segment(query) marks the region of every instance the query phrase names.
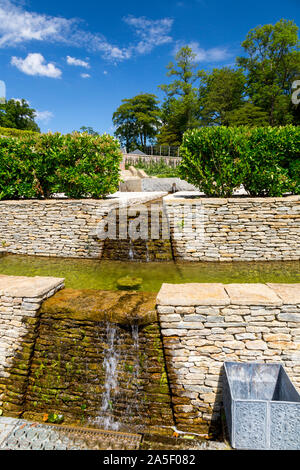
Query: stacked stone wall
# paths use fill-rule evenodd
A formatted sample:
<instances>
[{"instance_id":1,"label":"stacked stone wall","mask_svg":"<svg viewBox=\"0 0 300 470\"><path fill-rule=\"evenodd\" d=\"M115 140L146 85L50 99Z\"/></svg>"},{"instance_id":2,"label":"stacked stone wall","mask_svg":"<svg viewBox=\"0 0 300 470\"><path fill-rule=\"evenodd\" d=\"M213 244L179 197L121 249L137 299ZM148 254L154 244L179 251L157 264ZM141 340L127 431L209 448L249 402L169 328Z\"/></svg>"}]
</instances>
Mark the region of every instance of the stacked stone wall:
<instances>
[{"instance_id":1,"label":"stacked stone wall","mask_svg":"<svg viewBox=\"0 0 300 470\"><path fill-rule=\"evenodd\" d=\"M235 197L227 199L217 198L216 199L193 196L190 194L178 193L164 198L165 209L169 219L172 243L175 259L190 261L257 261L280 260L300 260L300 196L293 196L278 198L259 198Z\"/></svg>"},{"instance_id":2,"label":"stacked stone wall","mask_svg":"<svg viewBox=\"0 0 300 470\"><path fill-rule=\"evenodd\" d=\"M201 432L218 429L222 402L222 372L224 362L275 362L283 365L296 388L300 391L300 284L233 284L229 285L215 284L192 284L174 285L164 284L157 298L157 306L160 322L171 390L176 424L183 429L194 429Z\"/></svg>"}]
</instances>

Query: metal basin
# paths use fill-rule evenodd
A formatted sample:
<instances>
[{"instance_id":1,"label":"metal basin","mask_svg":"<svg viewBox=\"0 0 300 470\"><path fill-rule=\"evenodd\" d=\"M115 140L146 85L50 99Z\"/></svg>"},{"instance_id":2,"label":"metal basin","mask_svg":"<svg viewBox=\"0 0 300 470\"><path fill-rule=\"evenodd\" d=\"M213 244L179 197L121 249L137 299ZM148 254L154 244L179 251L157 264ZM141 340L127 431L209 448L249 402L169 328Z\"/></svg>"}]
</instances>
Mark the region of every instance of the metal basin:
<instances>
[{"instance_id":1,"label":"metal basin","mask_svg":"<svg viewBox=\"0 0 300 470\"><path fill-rule=\"evenodd\" d=\"M228 430L232 447L238 449L265 449L300 450L300 397L281 364L238 363L234 362L225 362L223 378L223 400Z\"/></svg>"}]
</instances>

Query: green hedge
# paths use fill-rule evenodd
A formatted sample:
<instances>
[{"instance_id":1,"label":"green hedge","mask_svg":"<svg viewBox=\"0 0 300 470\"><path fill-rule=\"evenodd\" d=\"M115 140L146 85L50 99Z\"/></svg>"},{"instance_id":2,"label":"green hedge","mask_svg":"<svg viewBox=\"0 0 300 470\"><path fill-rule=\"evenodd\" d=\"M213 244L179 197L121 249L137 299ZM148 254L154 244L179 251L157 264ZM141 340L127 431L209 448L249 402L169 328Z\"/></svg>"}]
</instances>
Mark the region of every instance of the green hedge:
<instances>
[{"instance_id":1,"label":"green hedge","mask_svg":"<svg viewBox=\"0 0 300 470\"><path fill-rule=\"evenodd\" d=\"M33 131L16 129L14 128L8 128L0 127L0 136L17 137L23 137L28 136L39 135L39 133Z\"/></svg>"},{"instance_id":2,"label":"green hedge","mask_svg":"<svg viewBox=\"0 0 300 470\"><path fill-rule=\"evenodd\" d=\"M286 193L300 194L300 127L286 126L284 127L264 127L258 128L238 127L234 128L226 127L209 127L191 130L185 133L180 151L182 159L179 169L180 176L193 184L209 196L227 197L232 195L234 189L243 184L250 196L281 196Z\"/></svg>"},{"instance_id":3,"label":"green hedge","mask_svg":"<svg viewBox=\"0 0 300 470\"><path fill-rule=\"evenodd\" d=\"M71 198L91 197L100 198L117 190L119 181L119 167L122 156L118 141L109 135L95 137L84 134L75 133L70 135L50 134L36 134L29 136L25 136L20 139L0 137L0 199L39 198L49 198L55 193L62 193Z\"/></svg>"}]
</instances>

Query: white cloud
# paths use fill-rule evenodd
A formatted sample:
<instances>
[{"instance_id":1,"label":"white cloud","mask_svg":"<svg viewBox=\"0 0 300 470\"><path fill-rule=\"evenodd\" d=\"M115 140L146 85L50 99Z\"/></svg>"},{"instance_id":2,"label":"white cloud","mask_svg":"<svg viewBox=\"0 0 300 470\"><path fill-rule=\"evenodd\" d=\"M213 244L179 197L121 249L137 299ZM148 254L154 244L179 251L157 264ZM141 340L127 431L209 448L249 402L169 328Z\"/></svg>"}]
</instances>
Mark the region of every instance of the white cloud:
<instances>
[{"instance_id":1,"label":"white cloud","mask_svg":"<svg viewBox=\"0 0 300 470\"><path fill-rule=\"evenodd\" d=\"M44 58L41 54L37 53L29 53L25 59L13 56L11 60L11 64L17 67L19 70L28 75L37 76L43 76L53 78L60 78L62 74L61 70L57 68L54 64L50 63L46 63Z\"/></svg>"},{"instance_id":2,"label":"white cloud","mask_svg":"<svg viewBox=\"0 0 300 470\"><path fill-rule=\"evenodd\" d=\"M173 23L173 19L169 18L165 18L157 20L152 20L145 17L135 17L130 15L122 19L126 22L126 23L133 27L137 35L140 39L139 43L133 48L139 53L142 54L150 52L154 47L168 43L172 42L172 38L169 34L171 30Z\"/></svg>"},{"instance_id":3,"label":"white cloud","mask_svg":"<svg viewBox=\"0 0 300 470\"><path fill-rule=\"evenodd\" d=\"M154 47L171 42L172 38L169 34L172 28L173 20L169 18L154 20L143 17L128 16L122 19L131 27L139 38L136 44L132 43L124 47L119 45L110 43L101 33L91 33L79 27L79 21L75 19L69 19L61 17L56 17L28 11L24 7L17 5L11 0L0 0L0 48L21 45L27 42L32 41L59 43L63 43L93 51L100 52L103 58L116 62L129 59L136 53L143 54L150 52ZM77 62L81 59L69 58ZM70 65L80 65L74 62ZM88 63L82 60L81 63Z\"/></svg>"},{"instance_id":4,"label":"white cloud","mask_svg":"<svg viewBox=\"0 0 300 470\"><path fill-rule=\"evenodd\" d=\"M1 0L0 9L0 47L16 45L23 42L32 40L43 41L63 41L70 32L75 24L75 20L70 20L59 17L53 17L32 12L25 11L22 7L14 5L10 0Z\"/></svg>"},{"instance_id":5,"label":"white cloud","mask_svg":"<svg viewBox=\"0 0 300 470\"><path fill-rule=\"evenodd\" d=\"M66 59L68 64L68 65L84 67L89 69L90 68L90 64L86 61L80 60L82 59L77 59L73 57L69 56L68 55Z\"/></svg>"},{"instance_id":6,"label":"white cloud","mask_svg":"<svg viewBox=\"0 0 300 470\"><path fill-rule=\"evenodd\" d=\"M81 76L82 78L86 79L91 77L90 74L84 73L82 73Z\"/></svg>"},{"instance_id":7,"label":"white cloud","mask_svg":"<svg viewBox=\"0 0 300 470\"><path fill-rule=\"evenodd\" d=\"M54 117L53 113L50 111L36 111L36 120L42 122L46 123Z\"/></svg>"},{"instance_id":8,"label":"white cloud","mask_svg":"<svg viewBox=\"0 0 300 470\"><path fill-rule=\"evenodd\" d=\"M226 47L218 47L206 49L200 47L199 42L194 41L188 44L188 45L193 51L196 56L195 58L196 62L205 62L214 63L221 62L231 57L231 55ZM184 44L181 42L177 42L174 51L175 55Z\"/></svg>"},{"instance_id":9,"label":"white cloud","mask_svg":"<svg viewBox=\"0 0 300 470\"><path fill-rule=\"evenodd\" d=\"M107 75L108 73L105 69L103 72L104 75Z\"/></svg>"}]
</instances>

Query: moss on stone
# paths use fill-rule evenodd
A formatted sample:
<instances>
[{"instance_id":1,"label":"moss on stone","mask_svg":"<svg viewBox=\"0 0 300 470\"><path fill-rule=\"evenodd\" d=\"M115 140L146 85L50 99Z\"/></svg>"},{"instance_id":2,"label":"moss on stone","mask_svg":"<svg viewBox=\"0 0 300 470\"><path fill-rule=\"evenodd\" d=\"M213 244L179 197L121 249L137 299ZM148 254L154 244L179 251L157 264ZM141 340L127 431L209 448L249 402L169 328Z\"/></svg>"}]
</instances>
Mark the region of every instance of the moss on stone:
<instances>
[{"instance_id":1,"label":"moss on stone","mask_svg":"<svg viewBox=\"0 0 300 470\"><path fill-rule=\"evenodd\" d=\"M120 290L135 290L140 288L142 284L143 281L142 278L137 278L130 276L126 276L117 280L117 288Z\"/></svg>"},{"instance_id":2,"label":"moss on stone","mask_svg":"<svg viewBox=\"0 0 300 470\"><path fill-rule=\"evenodd\" d=\"M97 322L106 321L123 325L129 325L133 323L137 323L142 326L148 325L154 321L158 321L155 309L156 295L152 293L138 292L84 290L64 289L55 294L54 296L44 302L41 309L41 314L46 313L55 316L58 320L68 319ZM82 341L76 329L73 336ZM60 321L57 329L62 326Z\"/></svg>"}]
</instances>

